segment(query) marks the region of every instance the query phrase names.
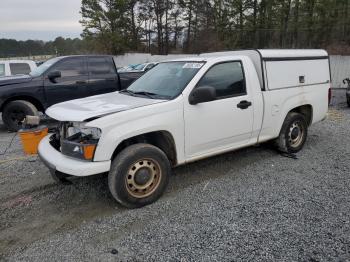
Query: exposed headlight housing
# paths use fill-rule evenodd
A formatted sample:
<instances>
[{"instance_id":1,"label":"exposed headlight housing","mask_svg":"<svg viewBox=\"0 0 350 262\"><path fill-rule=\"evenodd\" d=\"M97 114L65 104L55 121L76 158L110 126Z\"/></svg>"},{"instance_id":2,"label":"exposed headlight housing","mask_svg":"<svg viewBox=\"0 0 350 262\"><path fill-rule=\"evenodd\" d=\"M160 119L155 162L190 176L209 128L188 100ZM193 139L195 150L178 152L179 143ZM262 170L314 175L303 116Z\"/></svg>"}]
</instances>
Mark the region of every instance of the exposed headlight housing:
<instances>
[{"instance_id":1,"label":"exposed headlight housing","mask_svg":"<svg viewBox=\"0 0 350 262\"><path fill-rule=\"evenodd\" d=\"M84 122L72 122L66 126L66 136L67 138L72 136L78 133L80 133L84 136L88 136L92 139L99 139L101 135L101 131L99 128L91 127L86 127L86 123Z\"/></svg>"},{"instance_id":2,"label":"exposed headlight housing","mask_svg":"<svg viewBox=\"0 0 350 262\"><path fill-rule=\"evenodd\" d=\"M70 123L67 123L61 126L61 137L60 142L61 148L61 152L66 155L84 160L93 161L94 155L99 139L101 135L101 131L99 128L91 127L85 127L86 123L80 122L74 122Z\"/></svg>"}]
</instances>

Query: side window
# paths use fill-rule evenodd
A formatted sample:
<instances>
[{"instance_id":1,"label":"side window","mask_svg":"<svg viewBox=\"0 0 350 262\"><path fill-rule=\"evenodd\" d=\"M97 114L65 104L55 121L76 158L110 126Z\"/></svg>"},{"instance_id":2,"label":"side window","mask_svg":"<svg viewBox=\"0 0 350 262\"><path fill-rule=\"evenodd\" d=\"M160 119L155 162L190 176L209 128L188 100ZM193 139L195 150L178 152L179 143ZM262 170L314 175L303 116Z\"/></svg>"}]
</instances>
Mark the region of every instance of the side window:
<instances>
[{"instance_id":1,"label":"side window","mask_svg":"<svg viewBox=\"0 0 350 262\"><path fill-rule=\"evenodd\" d=\"M70 77L81 76L86 75L86 72L84 63L84 59L79 57L75 57L77 58L69 58L62 61L51 69L50 71L60 71L61 73L61 77Z\"/></svg>"},{"instance_id":2,"label":"side window","mask_svg":"<svg viewBox=\"0 0 350 262\"><path fill-rule=\"evenodd\" d=\"M0 77L3 76L5 76L5 64L0 64Z\"/></svg>"},{"instance_id":3,"label":"side window","mask_svg":"<svg viewBox=\"0 0 350 262\"><path fill-rule=\"evenodd\" d=\"M243 69L241 62L227 62L219 64L212 66L196 86L211 86L216 89L216 93L217 99L234 96L237 96L246 94L246 89L244 76Z\"/></svg>"},{"instance_id":4,"label":"side window","mask_svg":"<svg viewBox=\"0 0 350 262\"><path fill-rule=\"evenodd\" d=\"M11 63L9 64L10 68L11 74L14 75L29 74L31 70L29 65L26 63Z\"/></svg>"},{"instance_id":5,"label":"side window","mask_svg":"<svg viewBox=\"0 0 350 262\"><path fill-rule=\"evenodd\" d=\"M88 65L89 69L89 74L92 75L102 75L115 73L114 72L112 65L110 61L104 57L91 57L87 60L89 61Z\"/></svg>"}]
</instances>

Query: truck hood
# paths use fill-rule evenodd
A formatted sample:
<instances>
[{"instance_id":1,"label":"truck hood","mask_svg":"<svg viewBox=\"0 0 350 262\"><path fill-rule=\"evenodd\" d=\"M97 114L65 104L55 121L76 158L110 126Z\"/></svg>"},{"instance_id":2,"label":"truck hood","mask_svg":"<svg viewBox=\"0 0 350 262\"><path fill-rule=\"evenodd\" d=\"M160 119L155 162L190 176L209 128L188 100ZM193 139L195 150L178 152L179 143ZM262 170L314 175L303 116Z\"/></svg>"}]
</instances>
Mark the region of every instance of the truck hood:
<instances>
[{"instance_id":1,"label":"truck hood","mask_svg":"<svg viewBox=\"0 0 350 262\"><path fill-rule=\"evenodd\" d=\"M167 101L165 100L152 99L141 97L131 96L126 94L122 94L118 92L111 93L100 95L79 99L73 100L66 102L60 103L52 106L47 109L45 113L50 117L59 121L74 121L81 122L90 119L96 118L110 114L127 110L162 102Z\"/></svg>"},{"instance_id":2,"label":"truck hood","mask_svg":"<svg viewBox=\"0 0 350 262\"><path fill-rule=\"evenodd\" d=\"M9 85L24 83L29 82L32 80L32 77L28 75L22 75L20 76L12 76L4 77L0 78L0 86Z\"/></svg>"}]
</instances>

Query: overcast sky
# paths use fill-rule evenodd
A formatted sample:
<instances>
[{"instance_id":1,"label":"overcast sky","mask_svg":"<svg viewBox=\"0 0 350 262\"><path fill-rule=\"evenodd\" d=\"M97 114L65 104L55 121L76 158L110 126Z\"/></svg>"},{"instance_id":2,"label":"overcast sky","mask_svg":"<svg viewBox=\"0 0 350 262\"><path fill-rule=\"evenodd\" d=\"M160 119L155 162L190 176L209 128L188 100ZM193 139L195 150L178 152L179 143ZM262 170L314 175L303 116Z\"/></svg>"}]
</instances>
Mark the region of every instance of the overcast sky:
<instances>
[{"instance_id":1,"label":"overcast sky","mask_svg":"<svg viewBox=\"0 0 350 262\"><path fill-rule=\"evenodd\" d=\"M82 28L79 22L81 18L79 13L81 4L81 0L0 0L0 38L8 38L20 40L34 39L45 40L52 40L59 36L75 38L81 36Z\"/></svg>"}]
</instances>

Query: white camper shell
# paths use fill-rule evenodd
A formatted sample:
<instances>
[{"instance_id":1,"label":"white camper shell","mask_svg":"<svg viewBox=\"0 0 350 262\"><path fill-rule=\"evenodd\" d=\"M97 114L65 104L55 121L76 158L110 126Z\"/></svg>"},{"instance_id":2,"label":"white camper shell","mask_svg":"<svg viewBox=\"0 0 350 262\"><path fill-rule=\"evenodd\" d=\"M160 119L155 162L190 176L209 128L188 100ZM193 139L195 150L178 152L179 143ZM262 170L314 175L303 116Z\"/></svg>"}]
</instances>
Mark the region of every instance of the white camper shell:
<instances>
[{"instance_id":1,"label":"white camper shell","mask_svg":"<svg viewBox=\"0 0 350 262\"><path fill-rule=\"evenodd\" d=\"M241 55L248 56L252 61L258 74L259 80L263 91L266 90L271 90L312 85L326 83L330 83L330 70L328 53L324 50L314 49L304 50L306 49L263 49L259 50L251 50L233 51L210 53L206 53L199 55L205 57L224 56Z\"/></svg>"}]
</instances>

